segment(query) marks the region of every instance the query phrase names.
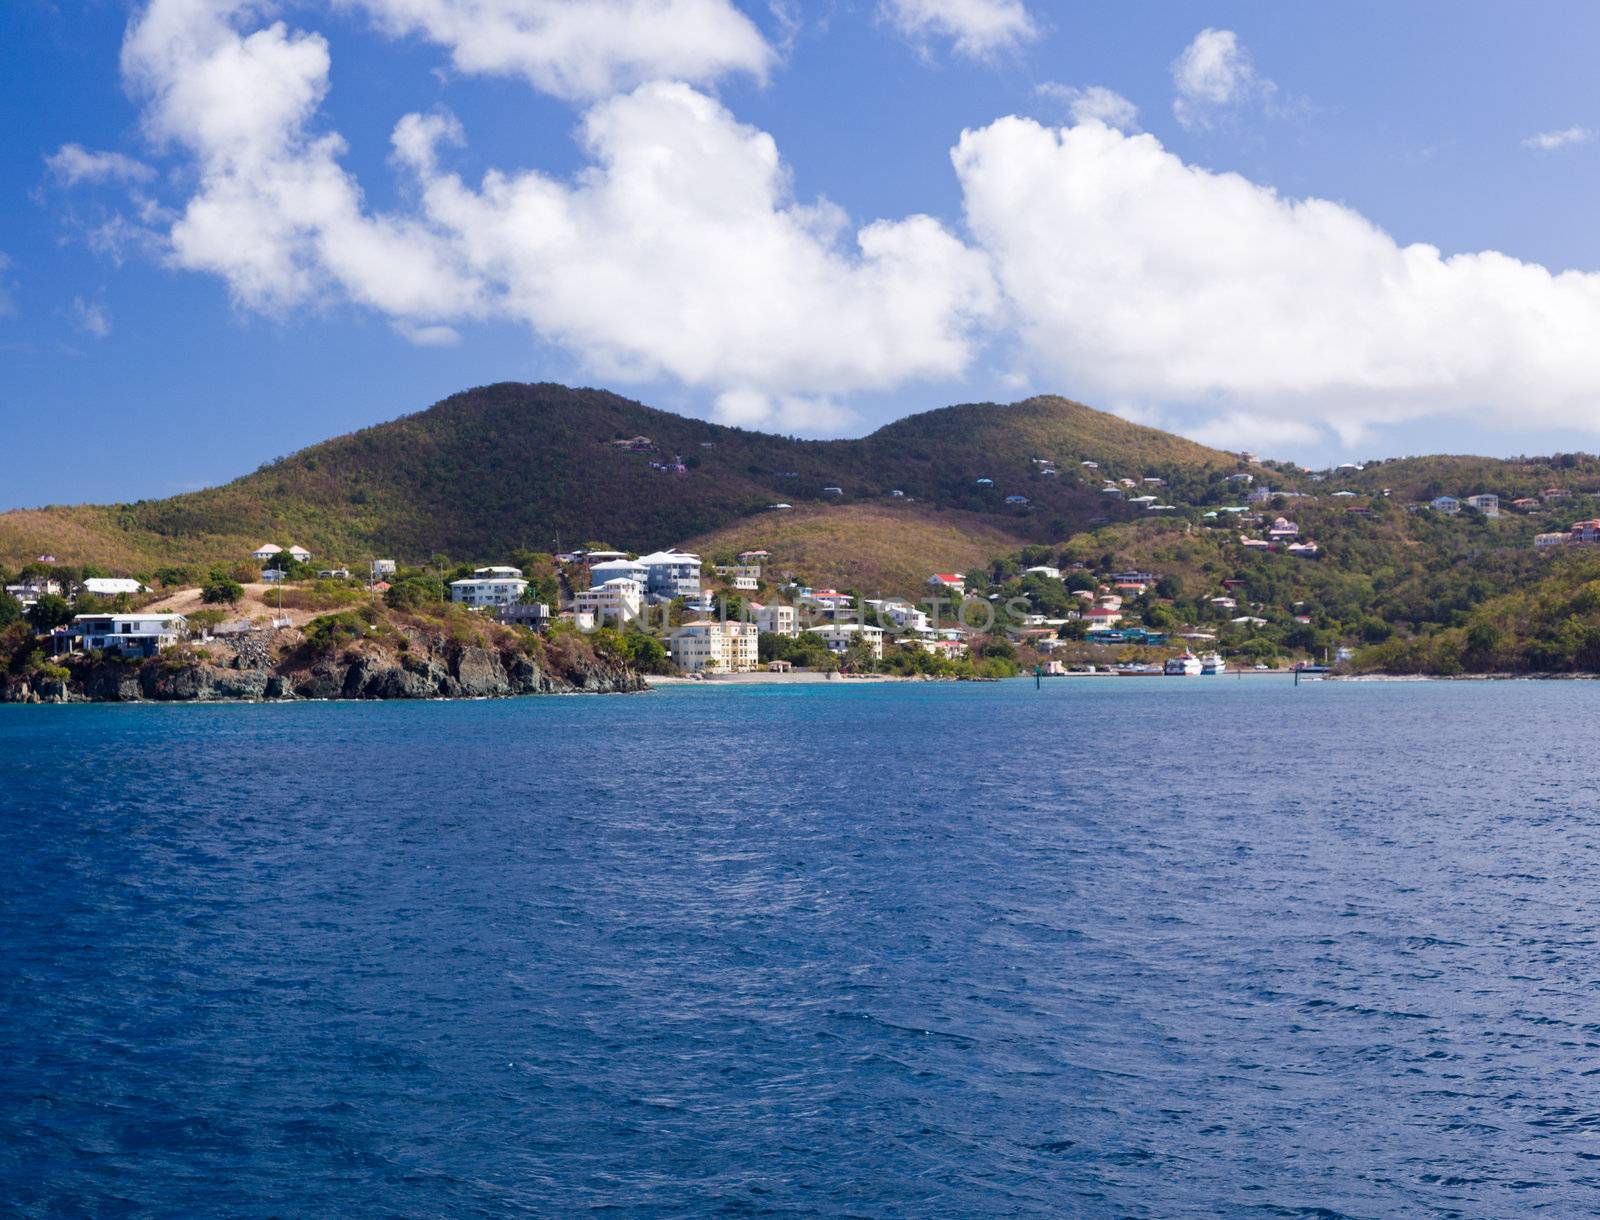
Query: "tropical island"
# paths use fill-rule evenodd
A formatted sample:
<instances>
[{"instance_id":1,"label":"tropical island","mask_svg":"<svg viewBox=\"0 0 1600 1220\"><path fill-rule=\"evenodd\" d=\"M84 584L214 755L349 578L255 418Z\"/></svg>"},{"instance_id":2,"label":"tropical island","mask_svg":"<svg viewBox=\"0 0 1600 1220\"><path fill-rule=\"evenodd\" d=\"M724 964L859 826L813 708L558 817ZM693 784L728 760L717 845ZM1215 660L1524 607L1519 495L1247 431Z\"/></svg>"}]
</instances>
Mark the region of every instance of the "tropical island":
<instances>
[{"instance_id":1,"label":"tropical island","mask_svg":"<svg viewBox=\"0 0 1600 1220\"><path fill-rule=\"evenodd\" d=\"M980 679L1023 672L1150 672L1200 651L1237 670L1324 663L1341 672L1404 675L1600 673L1600 459L1580 453L1509 459L1445 456L1372 461L1323 470L1213 449L1059 398L949 407L909 417L858 440L800 441L670 415L602 391L505 383L457 395L414 415L314 446L217 489L132 504L43 508L0 513L0 699L418 698L641 689L652 675L793 671Z\"/></svg>"}]
</instances>

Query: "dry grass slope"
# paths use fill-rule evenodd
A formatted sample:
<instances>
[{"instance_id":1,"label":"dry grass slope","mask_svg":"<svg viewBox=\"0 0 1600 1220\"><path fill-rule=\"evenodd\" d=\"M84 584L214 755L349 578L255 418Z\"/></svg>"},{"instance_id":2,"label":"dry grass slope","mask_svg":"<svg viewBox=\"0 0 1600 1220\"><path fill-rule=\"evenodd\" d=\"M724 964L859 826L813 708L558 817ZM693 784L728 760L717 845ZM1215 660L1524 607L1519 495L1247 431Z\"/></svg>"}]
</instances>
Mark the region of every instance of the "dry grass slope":
<instances>
[{"instance_id":1,"label":"dry grass slope","mask_svg":"<svg viewBox=\"0 0 1600 1220\"><path fill-rule=\"evenodd\" d=\"M683 546L707 558L761 548L773 553L764 562L764 576L775 581L791 575L815 586L857 590L868 596L883 594L921 598L927 594L926 578L934 571L967 571L1020 547L1021 540L979 515L950 511L940 513L919 505L843 505L831 508L803 508L762 514L688 541Z\"/></svg>"}]
</instances>

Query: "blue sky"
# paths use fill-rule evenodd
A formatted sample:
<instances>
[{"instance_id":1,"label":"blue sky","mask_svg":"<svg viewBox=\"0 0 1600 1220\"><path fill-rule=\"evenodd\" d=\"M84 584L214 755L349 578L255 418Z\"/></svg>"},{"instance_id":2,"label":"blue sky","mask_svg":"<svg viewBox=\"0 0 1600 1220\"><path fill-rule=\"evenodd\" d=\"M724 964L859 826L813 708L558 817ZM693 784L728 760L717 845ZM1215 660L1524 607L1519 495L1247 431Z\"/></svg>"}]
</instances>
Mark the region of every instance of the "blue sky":
<instances>
[{"instance_id":1,"label":"blue sky","mask_svg":"<svg viewBox=\"0 0 1600 1220\"><path fill-rule=\"evenodd\" d=\"M1591 205L1600 186L1600 89L1587 54L1600 40L1600 9L1582 3L1295 6L1193 3L1094 5L1021 0L874 0L775 4L760 0L140 0L11 0L0 28L0 256L0 419L9 443L0 506L155 497L222 481L310 442L423 407L456 389L511 378L602 385L666 408L783 431L856 435L903 413L953 402L1059 392L1204 439L1316 463L1393 453L1466 450L1500 454L1600 447L1600 237Z\"/></svg>"}]
</instances>

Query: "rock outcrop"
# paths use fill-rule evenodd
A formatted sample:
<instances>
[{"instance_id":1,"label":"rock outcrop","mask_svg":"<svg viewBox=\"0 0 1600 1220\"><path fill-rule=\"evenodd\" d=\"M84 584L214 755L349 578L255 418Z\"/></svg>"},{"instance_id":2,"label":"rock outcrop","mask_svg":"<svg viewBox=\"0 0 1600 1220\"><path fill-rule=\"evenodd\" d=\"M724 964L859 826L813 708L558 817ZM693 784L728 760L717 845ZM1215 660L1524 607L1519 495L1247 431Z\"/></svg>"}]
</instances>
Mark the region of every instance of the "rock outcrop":
<instances>
[{"instance_id":1,"label":"rock outcrop","mask_svg":"<svg viewBox=\"0 0 1600 1220\"><path fill-rule=\"evenodd\" d=\"M257 642L227 658L170 653L138 663L109 659L82 660L69 664L68 682L13 683L0 688L0 702L92 701L99 702L159 701L190 702L234 700L495 698L529 694L630 692L646 689L642 679L626 666L595 655L568 662L556 672L524 652L431 640L420 633L409 633L397 647L366 645L338 656L304 656L304 650L292 650L276 664Z\"/></svg>"}]
</instances>

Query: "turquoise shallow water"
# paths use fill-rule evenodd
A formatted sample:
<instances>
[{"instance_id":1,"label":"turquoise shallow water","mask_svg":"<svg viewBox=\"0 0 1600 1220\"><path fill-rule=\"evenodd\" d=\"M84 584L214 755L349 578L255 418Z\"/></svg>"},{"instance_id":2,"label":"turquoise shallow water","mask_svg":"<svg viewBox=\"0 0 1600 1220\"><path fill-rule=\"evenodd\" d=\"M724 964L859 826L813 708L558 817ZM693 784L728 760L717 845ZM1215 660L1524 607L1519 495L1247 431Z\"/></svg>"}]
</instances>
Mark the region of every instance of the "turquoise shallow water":
<instances>
[{"instance_id":1,"label":"turquoise shallow water","mask_svg":"<svg viewBox=\"0 0 1600 1220\"><path fill-rule=\"evenodd\" d=\"M0 1030L0 1207L18 1215L939 1215L1578 1215L1600 1200L1600 836L1587 742L1600 700L1596 683L1306 684L1256 678L700 690L474 703L0 708Z\"/></svg>"}]
</instances>

